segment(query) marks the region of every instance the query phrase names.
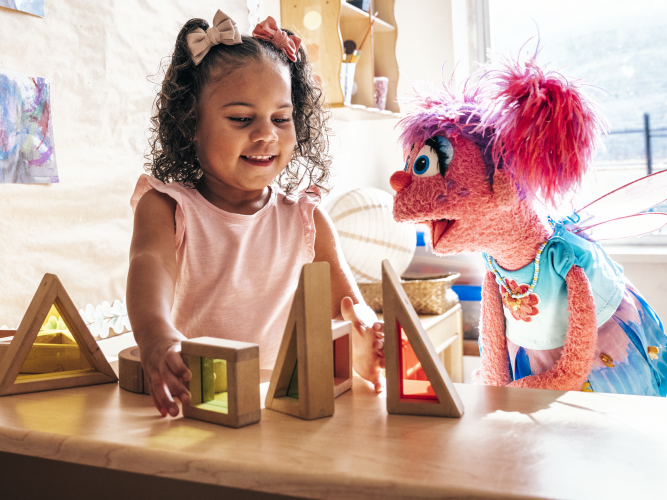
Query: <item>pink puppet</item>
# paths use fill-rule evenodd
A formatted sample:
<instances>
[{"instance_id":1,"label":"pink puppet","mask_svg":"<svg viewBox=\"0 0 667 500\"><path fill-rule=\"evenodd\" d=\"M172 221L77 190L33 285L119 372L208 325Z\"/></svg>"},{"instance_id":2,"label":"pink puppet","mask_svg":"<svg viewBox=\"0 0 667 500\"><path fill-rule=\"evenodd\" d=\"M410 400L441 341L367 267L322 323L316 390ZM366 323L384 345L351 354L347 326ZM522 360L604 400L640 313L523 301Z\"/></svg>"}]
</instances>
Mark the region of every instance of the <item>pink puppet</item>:
<instances>
[{"instance_id":1,"label":"pink puppet","mask_svg":"<svg viewBox=\"0 0 667 500\"><path fill-rule=\"evenodd\" d=\"M544 72L532 58L524 63L507 60L457 97L452 91L418 91L413 110L401 123L406 168L392 175L391 184L396 192L394 214L396 221L429 225L434 253L483 252L487 271L483 282L480 333L482 368L473 375L476 382L491 385L665 396L667 392L667 338L658 317L596 241L610 233L626 231L631 226L638 235L665 224L664 216L623 217L645 210L663 200L667 175L650 176L599 200L557 222L545 224L532 205L537 196L553 204L578 185L588 167L604 122L578 84L554 72Z\"/></svg>"}]
</instances>

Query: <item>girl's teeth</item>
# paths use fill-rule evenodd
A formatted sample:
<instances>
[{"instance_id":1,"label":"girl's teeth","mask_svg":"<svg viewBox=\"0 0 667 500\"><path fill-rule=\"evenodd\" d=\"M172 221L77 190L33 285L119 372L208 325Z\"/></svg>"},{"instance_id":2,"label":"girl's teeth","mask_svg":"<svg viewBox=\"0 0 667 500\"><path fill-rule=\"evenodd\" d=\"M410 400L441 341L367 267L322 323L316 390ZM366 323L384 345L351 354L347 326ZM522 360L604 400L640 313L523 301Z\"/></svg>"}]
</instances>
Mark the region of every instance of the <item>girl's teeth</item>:
<instances>
[{"instance_id":1,"label":"girl's teeth","mask_svg":"<svg viewBox=\"0 0 667 500\"><path fill-rule=\"evenodd\" d=\"M271 156L250 156L247 158L251 159L260 160L267 160L271 158Z\"/></svg>"}]
</instances>

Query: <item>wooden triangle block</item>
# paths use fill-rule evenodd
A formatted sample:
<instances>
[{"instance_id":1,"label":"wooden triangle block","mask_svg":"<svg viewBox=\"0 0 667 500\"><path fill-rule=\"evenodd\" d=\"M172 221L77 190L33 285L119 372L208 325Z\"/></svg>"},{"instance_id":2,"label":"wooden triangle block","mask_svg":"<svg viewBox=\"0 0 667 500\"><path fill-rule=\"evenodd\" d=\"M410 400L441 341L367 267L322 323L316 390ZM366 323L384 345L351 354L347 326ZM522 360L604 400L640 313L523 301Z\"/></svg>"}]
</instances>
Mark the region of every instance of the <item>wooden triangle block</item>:
<instances>
[{"instance_id":1,"label":"wooden triangle block","mask_svg":"<svg viewBox=\"0 0 667 500\"><path fill-rule=\"evenodd\" d=\"M387 397L387 411L391 414L397 414L454 417L461 417L464 411L464 407L452 382L430 339L423 327L388 260L382 262L382 291L385 341L384 339ZM408 380L402 357L413 356L417 356L414 364L410 369L420 368L428 381L420 380ZM431 387L421 393L417 390L409 395L407 388L416 385L421 387L428 386L429 381ZM407 341L412 349L402 347L406 342L402 335L407 336Z\"/></svg>"},{"instance_id":2,"label":"wooden triangle block","mask_svg":"<svg viewBox=\"0 0 667 500\"><path fill-rule=\"evenodd\" d=\"M274 368L265 402L265 407L308 420L330 416L334 414L334 376L331 307L330 272L329 264L325 262L317 262L303 266L284 334Z\"/></svg>"},{"instance_id":3,"label":"wooden triangle block","mask_svg":"<svg viewBox=\"0 0 667 500\"><path fill-rule=\"evenodd\" d=\"M26 393L107 383L113 383L118 380L116 376L59 279L54 274L46 274L31 302L11 343L0 361L0 396ZM18 375L29 354L52 305L54 305L74 338L89 368L40 374Z\"/></svg>"}]
</instances>

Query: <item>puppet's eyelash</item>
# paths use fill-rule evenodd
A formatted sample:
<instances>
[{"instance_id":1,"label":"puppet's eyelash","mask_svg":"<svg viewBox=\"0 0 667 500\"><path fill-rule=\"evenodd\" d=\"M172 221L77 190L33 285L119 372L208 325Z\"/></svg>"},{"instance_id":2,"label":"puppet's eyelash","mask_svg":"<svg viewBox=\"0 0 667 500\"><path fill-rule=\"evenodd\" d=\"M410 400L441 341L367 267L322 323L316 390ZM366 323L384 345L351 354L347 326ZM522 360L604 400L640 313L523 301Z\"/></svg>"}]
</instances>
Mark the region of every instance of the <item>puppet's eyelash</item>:
<instances>
[{"instance_id":1,"label":"puppet's eyelash","mask_svg":"<svg viewBox=\"0 0 667 500\"><path fill-rule=\"evenodd\" d=\"M448 167L452 160L454 151L450 141L446 138L441 136L434 136L426 141L425 144L431 148L438 157L438 163L439 171L442 177L445 177Z\"/></svg>"}]
</instances>

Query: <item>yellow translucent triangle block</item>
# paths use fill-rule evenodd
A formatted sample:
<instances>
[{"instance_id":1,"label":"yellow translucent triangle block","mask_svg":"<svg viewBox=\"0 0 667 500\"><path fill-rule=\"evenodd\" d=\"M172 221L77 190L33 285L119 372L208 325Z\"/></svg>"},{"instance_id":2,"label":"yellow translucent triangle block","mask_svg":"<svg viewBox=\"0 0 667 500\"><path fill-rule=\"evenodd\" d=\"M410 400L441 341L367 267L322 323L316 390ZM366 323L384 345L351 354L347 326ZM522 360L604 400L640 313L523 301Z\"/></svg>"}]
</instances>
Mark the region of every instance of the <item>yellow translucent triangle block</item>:
<instances>
[{"instance_id":1,"label":"yellow translucent triangle block","mask_svg":"<svg viewBox=\"0 0 667 500\"><path fill-rule=\"evenodd\" d=\"M69 327L59 314L56 319L61 321L67 328L63 330L49 329L41 329L38 334L20 369L16 380L19 381L31 375L72 372L71 371L89 370L93 368L71 333ZM53 306L49 314L57 309ZM51 319L56 318L52 314ZM49 324L48 319L45 324Z\"/></svg>"},{"instance_id":2,"label":"yellow translucent triangle block","mask_svg":"<svg viewBox=\"0 0 667 500\"><path fill-rule=\"evenodd\" d=\"M38 288L11 343L0 345L0 396L116 382L117 378L57 276L46 273Z\"/></svg>"}]
</instances>

